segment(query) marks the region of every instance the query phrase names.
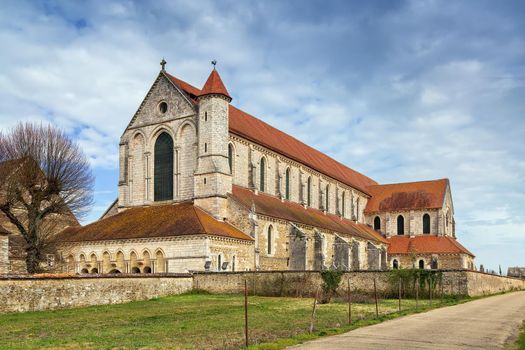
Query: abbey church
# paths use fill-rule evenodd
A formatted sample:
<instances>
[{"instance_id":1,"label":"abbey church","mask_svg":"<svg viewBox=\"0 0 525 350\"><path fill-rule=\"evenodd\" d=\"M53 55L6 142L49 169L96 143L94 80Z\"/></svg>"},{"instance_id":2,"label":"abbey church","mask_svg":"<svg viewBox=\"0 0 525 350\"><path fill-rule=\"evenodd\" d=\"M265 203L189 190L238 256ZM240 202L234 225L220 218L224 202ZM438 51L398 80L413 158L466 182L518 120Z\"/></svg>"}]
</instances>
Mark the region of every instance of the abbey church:
<instances>
[{"instance_id":1,"label":"abbey church","mask_svg":"<svg viewBox=\"0 0 525 350\"><path fill-rule=\"evenodd\" d=\"M71 226L60 234L60 249L65 271L73 273L170 273L198 271L292 270L319 270L331 268L346 270L404 268L474 268L474 256L457 241L450 184L447 179L395 184L380 184L257 118L235 107L229 92L215 67L200 90L168 73L163 62L161 71L123 133L120 142L118 198L100 220L85 226Z\"/></svg>"}]
</instances>

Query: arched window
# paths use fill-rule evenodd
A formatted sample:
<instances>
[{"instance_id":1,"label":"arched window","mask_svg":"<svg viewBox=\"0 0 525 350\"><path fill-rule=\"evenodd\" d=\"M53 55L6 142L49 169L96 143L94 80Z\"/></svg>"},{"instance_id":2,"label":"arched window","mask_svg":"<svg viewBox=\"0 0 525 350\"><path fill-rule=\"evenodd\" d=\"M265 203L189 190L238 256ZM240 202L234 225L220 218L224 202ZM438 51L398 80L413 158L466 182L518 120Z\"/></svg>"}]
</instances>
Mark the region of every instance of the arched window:
<instances>
[{"instance_id":1,"label":"arched window","mask_svg":"<svg viewBox=\"0 0 525 350\"><path fill-rule=\"evenodd\" d=\"M399 263L397 259L394 259L392 263L393 269L398 269L399 267Z\"/></svg>"},{"instance_id":2,"label":"arched window","mask_svg":"<svg viewBox=\"0 0 525 350\"><path fill-rule=\"evenodd\" d=\"M233 146L234 145L230 144L228 146L228 161L230 172L230 174L233 174L233 163L234 151Z\"/></svg>"},{"instance_id":3,"label":"arched window","mask_svg":"<svg viewBox=\"0 0 525 350\"><path fill-rule=\"evenodd\" d=\"M404 217L401 215L400 214L397 218L397 234L400 235L404 235Z\"/></svg>"},{"instance_id":4,"label":"arched window","mask_svg":"<svg viewBox=\"0 0 525 350\"><path fill-rule=\"evenodd\" d=\"M307 181L307 193L306 197L307 201L307 206L311 206L311 177L309 177Z\"/></svg>"},{"instance_id":5,"label":"arched window","mask_svg":"<svg viewBox=\"0 0 525 350\"><path fill-rule=\"evenodd\" d=\"M359 221L360 217L360 198L358 197L356 201L356 221Z\"/></svg>"},{"instance_id":6,"label":"arched window","mask_svg":"<svg viewBox=\"0 0 525 350\"><path fill-rule=\"evenodd\" d=\"M290 170L291 169L287 168L285 174L285 199L289 200L290 198Z\"/></svg>"},{"instance_id":7,"label":"arched window","mask_svg":"<svg viewBox=\"0 0 525 350\"><path fill-rule=\"evenodd\" d=\"M154 201L161 201L173 199L173 141L170 135L163 131L156 140L154 152Z\"/></svg>"},{"instance_id":8,"label":"arched window","mask_svg":"<svg viewBox=\"0 0 525 350\"><path fill-rule=\"evenodd\" d=\"M342 211L341 213L342 217L345 217L345 191L343 191L342 194L342 202L341 207Z\"/></svg>"},{"instance_id":9,"label":"arched window","mask_svg":"<svg viewBox=\"0 0 525 350\"><path fill-rule=\"evenodd\" d=\"M260 188L259 188L261 192L264 192L265 190L265 181L266 165L266 161L264 157L260 159Z\"/></svg>"},{"instance_id":10,"label":"arched window","mask_svg":"<svg viewBox=\"0 0 525 350\"><path fill-rule=\"evenodd\" d=\"M273 243L272 238L273 232L273 228L271 225L268 227L267 236L267 254L270 255L272 254L272 245Z\"/></svg>"},{"instance_id":11,"label":"arched window","mask_svg":"<svg viewBox=\"0 0 525 350\"><path fill-rule=\"evenodd\" d=\"M424 264L425 266L424 262L425 261L421 259L420 261L419 259L419 269L424 269Z\"/></svg>"},{"instance_id":12,"label":"arched window","mask_svg":"<svg viewBox=\"0 0 525 350\"><path fill-rule=\"evenodd\" d=\"M423 217L423 233L426 234L430 234L430 215L428 214L424 214Z\"/></svg>"},{"instance_id":13,"label":"arched window","mask_svg":"<svg viewBox=\"0 0 525 350\"><path fill-rule=\"evenodd\" d=\"M438 269L438 263L437 258L433 258L431 261L431 269Z\"/></svg>"},{"instance_id":14,"label":"arched window","mask_svg":"<svg viewBox=\"0 0 525 350\"><path fill-rule=\"evenodd\" d=\"M381 230L381 220L379 216L376 216L374 219L374 230L379 231Z\"/></svg>"},{"instance_id":15,"label":"arched window","mask_svg":"<svg viewBox=\"0 0 525 350\"><path fill-rule=\"evenodd\" d=\"M166 271L166 261L164 257L164 255L162 251L158 250L156 253L156 272L159 273L165 273Z\"/></svg>"},{"instance_id":16,"label":"arched window","mask_svg":"<svg viewBox=\"0 0 525 350\"><path fill-rule=\"evenodd\" d=\"M329 210L329 184L326 185L325 194L325 211L328 212Z\"/></svg>"}]
</instances>

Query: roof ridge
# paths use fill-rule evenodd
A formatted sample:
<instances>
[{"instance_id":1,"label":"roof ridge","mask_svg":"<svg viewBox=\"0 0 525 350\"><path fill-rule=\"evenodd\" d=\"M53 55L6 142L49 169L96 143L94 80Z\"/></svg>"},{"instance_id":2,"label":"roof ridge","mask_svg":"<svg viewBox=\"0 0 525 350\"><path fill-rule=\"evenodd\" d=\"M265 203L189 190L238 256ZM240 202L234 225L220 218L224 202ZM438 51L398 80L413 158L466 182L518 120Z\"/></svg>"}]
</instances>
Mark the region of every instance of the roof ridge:
<instances>
[{"instance_id":1,"label":"roof ridge","mask_svg":"<svg viewBox=\"0 0 525 350\"><path fill-rule=\"evenodd\" d=\"M448 181L450 180L447 178L440 178L438 179L428 180L414 181L404 182L390 183L382 184L370 185L366 187L368 188L372 187L385 186L406 185L411 184L416 184L433 182Z\"/></svg>"}]
</instances>

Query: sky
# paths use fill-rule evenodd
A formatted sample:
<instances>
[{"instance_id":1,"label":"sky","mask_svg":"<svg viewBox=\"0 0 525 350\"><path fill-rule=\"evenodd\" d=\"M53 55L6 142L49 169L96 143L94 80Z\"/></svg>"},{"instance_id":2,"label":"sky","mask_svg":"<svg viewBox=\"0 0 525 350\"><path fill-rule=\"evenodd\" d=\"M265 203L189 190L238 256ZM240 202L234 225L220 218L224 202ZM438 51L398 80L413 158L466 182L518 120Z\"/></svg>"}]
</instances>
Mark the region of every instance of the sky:
<instances>
[{"instance_id":1,"label":"sky","mask_svg":"<svg viewBox=\"0 0 525 350\"><path fill-rule=\"evenodd\" d=\"M476 255L476 263L497 271L500 264L504 272L508 266L525 265L525 4L521 1L280 1L42 1L16 1L3 1L0 13L0 130L6 132L19 121L51 123L63 129L78 142L91 161L96 178L94 207L82 223L95 221L117 196L119 138L160 71L159 60L166 58L166 71L200 88L211 71L210 60L217 59L217 68L233 99L232 104L286 132L381 183L450 178L458 239Z\"/></svg>"}]
</instances>

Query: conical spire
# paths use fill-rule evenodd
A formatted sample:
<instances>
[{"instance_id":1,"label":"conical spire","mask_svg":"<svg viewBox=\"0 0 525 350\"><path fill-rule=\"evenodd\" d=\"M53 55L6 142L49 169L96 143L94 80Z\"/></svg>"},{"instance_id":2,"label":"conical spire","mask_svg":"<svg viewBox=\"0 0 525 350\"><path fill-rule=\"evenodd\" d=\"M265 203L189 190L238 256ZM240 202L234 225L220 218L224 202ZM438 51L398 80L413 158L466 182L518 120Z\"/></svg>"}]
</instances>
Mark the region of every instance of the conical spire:
<instances>
[{"instance_id":1,"label":"conical spire","mask_svg":"<svg viewBox=\"0 0 525 350\"><path fill-rule=\"evenodd\" d=\"M223 83L221 78L219 74L215 68L214 68L210 74L204 86L203 87L199 96L202 96L212 94L218 94L226 96L231 102L231 98L232 99Z\"/></svg>"}]
</instances>

